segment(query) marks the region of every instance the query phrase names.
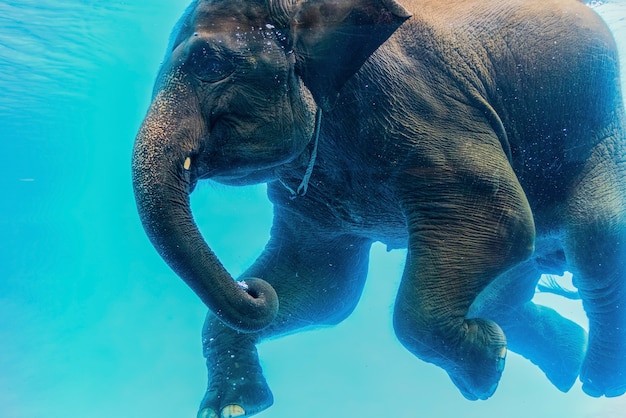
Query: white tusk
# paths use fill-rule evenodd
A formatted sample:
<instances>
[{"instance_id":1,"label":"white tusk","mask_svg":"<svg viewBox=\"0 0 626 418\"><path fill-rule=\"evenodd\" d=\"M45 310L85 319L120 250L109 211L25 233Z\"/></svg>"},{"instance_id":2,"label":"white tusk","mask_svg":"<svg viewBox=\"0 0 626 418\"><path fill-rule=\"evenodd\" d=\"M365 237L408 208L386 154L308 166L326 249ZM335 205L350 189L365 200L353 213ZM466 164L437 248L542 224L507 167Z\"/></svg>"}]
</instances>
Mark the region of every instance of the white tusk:
<instances>
[{"instance_id":1,"label":"white tusk","mask_svg":"<svg viewBox=\"0 0 626 418\"><path fill-rule=\"evenodd\" d=\"M188 171L190 169L191 163L190 156L189 158L188 156L184 162L184 169Z\"/></svg>"}]
</instances>

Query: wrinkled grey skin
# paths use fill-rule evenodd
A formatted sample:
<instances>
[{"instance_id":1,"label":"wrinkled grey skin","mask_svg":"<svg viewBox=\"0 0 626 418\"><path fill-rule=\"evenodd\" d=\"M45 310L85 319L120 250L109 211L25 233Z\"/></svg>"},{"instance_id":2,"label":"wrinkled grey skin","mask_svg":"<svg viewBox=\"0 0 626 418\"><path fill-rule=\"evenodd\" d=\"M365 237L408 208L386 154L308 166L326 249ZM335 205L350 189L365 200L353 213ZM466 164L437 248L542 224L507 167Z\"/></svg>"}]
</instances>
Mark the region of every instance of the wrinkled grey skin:
<instances>
[{"instance_id":1,"label":"wrinkled grey skin","mask_svg":"<svg viewBox=\"0 0 626 418\"><path fill-rule=\"evenodd\" d=\"M626 169L624 116L614 41L601 19L576 0L470 1L318 0L215 0L193 2L177 27L155 86L153 102L137 136L133 157L133 181L139 214L154 247L210 309L202 335L210 382L199 412L200 417L250 416L269 407L273 400L258 361L255 345L262 339L313 326L338 323L351 313L360 297L366 275L370 245L378 239L392 248L408 247L408 256L393 315L395 332L402 344L419 358L442 367L467 399L486 399L494 393L502 372L507 345L537 364L560 390L568 390L580 373L584 391L592 396L618 396L626 391ZM188 196L201 178L233 185L268 182L268 194L275 207L271 240L257 261L235 282L202 238L191 216ZM531 300L540 273L558 273L571 271L590 322L589 340L579 326Z\"/></svg>"}]
</instances>

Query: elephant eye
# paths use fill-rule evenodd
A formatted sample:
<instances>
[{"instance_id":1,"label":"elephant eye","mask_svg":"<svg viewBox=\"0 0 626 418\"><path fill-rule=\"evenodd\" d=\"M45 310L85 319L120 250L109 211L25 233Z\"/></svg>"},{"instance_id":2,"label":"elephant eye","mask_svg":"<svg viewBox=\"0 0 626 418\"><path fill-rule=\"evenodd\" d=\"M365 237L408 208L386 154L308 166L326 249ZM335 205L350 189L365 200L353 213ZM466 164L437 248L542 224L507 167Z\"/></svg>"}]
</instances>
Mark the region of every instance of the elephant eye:
<instances>
[{"instance_id":1,"label":"elephant eye","mask_svg":"<svg viewBox=\"0 0 626 418\"><path fill-rule=\"evenodd\" d=\"M226 78L234 71L234 67L233 63L216 54L206 46L202 45L194 48L189 57L188 61L191 66L192 70L196 77L202 81L212 83L220 81Z\"/></svg>"}]
</instances>

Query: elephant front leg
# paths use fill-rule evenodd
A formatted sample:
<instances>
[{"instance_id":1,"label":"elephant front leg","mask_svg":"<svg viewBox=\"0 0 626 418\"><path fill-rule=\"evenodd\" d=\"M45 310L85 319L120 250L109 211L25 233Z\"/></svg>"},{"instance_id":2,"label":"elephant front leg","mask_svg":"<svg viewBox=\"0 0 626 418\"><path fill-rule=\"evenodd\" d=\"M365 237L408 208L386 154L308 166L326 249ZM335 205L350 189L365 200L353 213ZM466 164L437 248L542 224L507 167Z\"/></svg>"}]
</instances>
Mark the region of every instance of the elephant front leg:
<instances>
[{"instance_id":1,"label":"elephant front leg","mask_svg":"<svg viewBox=\"0 0 626 418\"><path fill-rule=\"evenodd\" d=\"M226 326L209 311L203 329L203 352L206 362L209 383L198 414L198 418L216 418L250 416L268 408L273 402L273 396L265 379L259 361L256 346L258 338L257 334L243 334Z\"/></svg>"},{"instance_id":2,"label":"elephant front leg","mask_svg":"<svg viewBox=\"0 0 626 418\"><path fill-rule=\"evenodd\" d=\"M280 305L276 318L267 328L252 334L241 333L226 326L210 313L207 317L203 331L203 345L208 373L208 387L200 407L199 418L249 417L269 408L273 402L273 396L263 375L255 345L264 339L294 332L301 329L323 325L334 325L348 316L355 307L360 297L367 273L370 241L356 236L328 234L297 219L293 220L278 207L275 210L275 222L272 232L272 238L255 264L243 274L242 278L257 277L265 280L271 284L279 296Z\"/></svg>"},{"instance_id":3,"label":"elephant front leg","mask_svg":"<svg viewBox=\"0 0 626 418\"><path fill-rule=\"evenodd\" d=\"M401 343L410 351L423 360L443 368L466 398L472 400L488 398L494 393L503 370L506 352L506 338L500 327L491 320L483 318L467 318L468 311L475 298L488 284L505 271L528 257L532 252L534 237L534 225L528 204L519 184L511 172L509 176L495 179L497 186L492 189L472 187L473 182L459 184L431 182L403 202L409 228L409 245L408 256L394 311L394 329ZM445 173L437 178L445 180Z\"/></svg>"}]
</instances>

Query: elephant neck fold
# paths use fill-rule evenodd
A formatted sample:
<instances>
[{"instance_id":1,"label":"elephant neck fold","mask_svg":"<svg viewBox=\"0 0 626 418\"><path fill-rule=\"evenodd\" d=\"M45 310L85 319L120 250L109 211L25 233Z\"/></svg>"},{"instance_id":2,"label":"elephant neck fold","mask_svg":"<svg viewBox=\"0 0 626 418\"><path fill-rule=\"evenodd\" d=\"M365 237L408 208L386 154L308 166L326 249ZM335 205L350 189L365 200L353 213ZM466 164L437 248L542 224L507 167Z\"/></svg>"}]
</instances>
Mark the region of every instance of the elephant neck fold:
<instances>
[{"instance_id":1,"label":"elephant neck fold","mask_svg":"<svg viewBox=\"0 0 626 418\"><path fill-rule=\"evenodd\" d=\"M280 183L290 192L290 199L292 200L300 196L304 196L306 193L308 188L308 184L313 171L317 154L317 150L318 146L321 123L322 110L318 107L316 114L315 129L314 134L313 147L309 161L303 178L296 190L292 188L279 178Z\"/></svg>"}]
</instances>

